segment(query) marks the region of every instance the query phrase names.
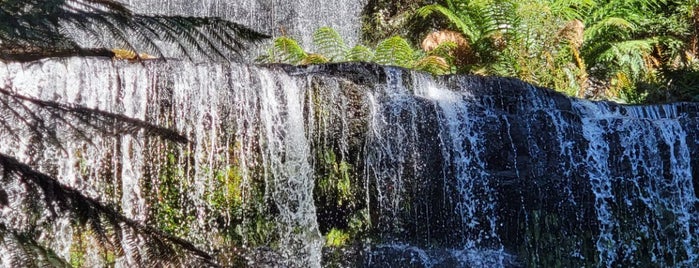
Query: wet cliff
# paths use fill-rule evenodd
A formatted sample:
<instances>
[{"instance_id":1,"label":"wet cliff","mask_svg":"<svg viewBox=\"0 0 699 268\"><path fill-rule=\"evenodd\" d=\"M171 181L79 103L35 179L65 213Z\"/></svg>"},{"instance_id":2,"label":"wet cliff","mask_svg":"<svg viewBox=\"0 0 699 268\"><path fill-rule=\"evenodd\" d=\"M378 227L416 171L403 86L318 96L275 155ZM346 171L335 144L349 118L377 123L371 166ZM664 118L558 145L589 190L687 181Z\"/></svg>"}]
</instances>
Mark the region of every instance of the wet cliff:
<instances>
[{"instance_id":1,"label":"wet cliff","mask_svg":"<svg viewBox=\"0 0 699 268\"><path fill-rule=\"evenodd\" d=\"M83 58L0 64L0 172L0 264L7 266L150 266L156 264L208 266L296 267L344 265L377 267L484 266L696 266L698 245L695 178L699 178L699 104L681 103L652 106L630 106L574 99L512 79L474 76L434 77L397 68L365 64L339 64L304 67L150 61L139 63Z\"/></svg>"}]
</instances>

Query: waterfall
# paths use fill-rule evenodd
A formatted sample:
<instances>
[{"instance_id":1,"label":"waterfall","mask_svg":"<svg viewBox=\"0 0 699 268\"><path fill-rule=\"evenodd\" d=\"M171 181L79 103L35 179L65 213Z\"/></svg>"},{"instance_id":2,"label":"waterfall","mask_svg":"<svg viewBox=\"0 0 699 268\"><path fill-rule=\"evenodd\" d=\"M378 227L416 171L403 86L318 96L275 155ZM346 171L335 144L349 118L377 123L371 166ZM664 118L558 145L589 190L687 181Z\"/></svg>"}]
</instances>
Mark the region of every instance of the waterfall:
<instances>
[{"instance_id":1,"label":"waterfall","mask_svg":"<svg viewBox=\"0 0 699 268\"><path fill-rule=\"evenodd\" d=\"M274 0L256 0L234 1L210 0L197 1L175 0L166 1L150 0L120 0L136 12L146 14L200 16L208 16L219 17L251 27L251 28L275 37L285 35L295 38L303 47L311 49L313 33L319 28L326 26L333 27L351 46L359 41L362 11L368 0L347 0L335 1L301 0L288 1Z\"/></svg>"},{"instance_id":2,"label":"waterfall","mask_svg":"<svg viewBox=\"0 0 699 268\"><path fill-rule=\"evenodd\" d=\"M310 165L310 148L303 107L306 94L303 89L295 86L296 81L284 73L244 66L202 65L181 62L155 65L124 64L107 60L83 60L78 58L41 64L2 64L0 80L14 89L25 99L37 99L118 114L132 120L158 122L186 135L191 140L183 147L149 138L148 130L114 129L106 122L91 122L88 114L67 118L39 107L32 108L36 114L20 114L3 118L15 132L2 131L4 143L0 147L0 153L34 165L39 171L54 176L63 184L79 190L87 196L115 206L128 218L144 224L157 220L166 225L161 227L194 242L203 248L213 246L207 242L221 240L221 235L210 230L220 228L213 222L217 217L225 220L224 228L232 228L235 221L253 225L268 221L274 222L264 235L282 238L277 246L286 266L319 266L321 241L317 226L313 196L313 169ZM51 246L59 249L60 257L70 260L70 248L75 245L72 225L58 221L55 228L68 229L55 234L64 236L44 239L66 244ZM14 211L6 211L4 223L19 229L32 225L30 216ZM142 243L122 245L126 252L123 265L137 265ZM7 115L32 102L5 97L3 108ZM54 130L52 135L42 137L31 122L23 122L24 118L29 118ZM268 243L268 237L258 237L257 243ZM229 208L245 211L234 217L235 211L225 211ZM13 198L27 199L22 193L16 192ZM122 233L124 237L139 237L134 233ZM273 206L264 205L258 200L269 200ZM115 133L114 137L102 134L104 130ZM264 187L255 184L257 180L264 180ZM240 231L247 241L248 232Z\"/></svg>"},{"instance_id":3,"label":"waterfall","mask_svg":"<svg viewBox=\"0 0 699 268\"><path fill-rule=\"evenodd\" d=\"M473 76L434 77L404 69L360 63L333 64L297 67L282 65L260 66L235 63L194 63L171 60L136 63L89 58L72 58L24 63L0 63L0 266L25 266L62 263L75 266L136 265L292 267L349 266L391 267L632 266L696 266L699 262L699 213L696 209L699 144L699 105L690 102L641 107L574 99L514 79Z\"/></svg>"},{"instance_id":4,"label":"waterfall","mask_svg":"<svg viewBox=\"0 0 699 268\"><path fill-rule=\"evenodd\" d=\"M676 119L679 113L676 106L668 105L653 107L610 107L603 103L592 104L580 101L574 104L586 117L583 122L584 136L590 142L587 155L591 185L595 196L595 206L600 224L600 234L596 244L599 252L599 266L610 266L617 262L617 258L629 258L641 250L640 244L648 239L650 245L650 262L665 266L678 265L691 265L697 263L696 246L698 237L695 207L696 197L693 184L689 150L686 139L687 135ZM671 228L675 239L669 240L661 238ZM613 207L628 207L628 211L616 209ZM610 142L618 143L617 147L611 146ZM617 252L624 252L620 257ZM634 260L623 260L633 263Z\"/></svg>"}]
</instances>

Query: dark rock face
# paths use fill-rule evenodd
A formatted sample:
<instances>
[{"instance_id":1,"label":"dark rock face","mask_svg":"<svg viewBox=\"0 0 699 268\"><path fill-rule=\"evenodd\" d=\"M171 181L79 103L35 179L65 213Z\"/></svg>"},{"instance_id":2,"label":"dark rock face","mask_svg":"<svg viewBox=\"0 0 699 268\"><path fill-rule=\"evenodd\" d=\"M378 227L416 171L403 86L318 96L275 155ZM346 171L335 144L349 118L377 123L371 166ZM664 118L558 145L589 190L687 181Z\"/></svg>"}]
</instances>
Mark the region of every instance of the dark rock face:
<instances>
[{"instance_id":1,"label":"dark rock face","mask_svg":"<svg viewBox=\"0 0 699 268\"><path fill-rule=\"evenodd\" d=\"M606 266L693 266L699 262L699 215L695 207L699 170L699 104L681 103L652 106L630 106L574 99L512 79L474 76L433 77L396 68L357 63L297 67L285 65L257 66L149 62L143 65L115 64L99 60L69 60L65 62L5 65L0 70L2 116L0 156L10 157L101 203L110 204L127 218L180 237L205 251L220 264L259 266L305 266L334 265L379 267ZM48 217L21 210L32 203L24 189L33 189L11 175L3 175L0 202L3 230L13 234L32 227L38 233L75 228L39 227L35 218ZM31 238L66 259L74 245L72 233ZM125 264L139 264L127 255L134 250L123 249L116 261ZM99 266L110 260L95 261L101 253L86 263Z\"/></svg>"},{"instance_id":2,"label":"dark rock face","mask_svg":"<svg viewBox=\"0 0 699 268\"><path fill-rule=\"evenodd\" d=\"M698 104L682 103L657 106L626 106L610 103L574 100L549 90L534 87L513 79L454 76L434 80L403 71L359 64L344 64L286 69L296 75L318 75L346 79L374 90L373 131L352 133L366 139L365 165L370 195L369 207L381 241L406 243L421 248L473 248L495 250L516 256L516 263L527 266L642 265L661 263L668 265L696 264L697 235L696 210L697 147ZM396 265L412 253L401 250L393 255L373 258L381 263L396 258ZM672 233L685 242L662 242L670 225L680 230Z\"/></svg>"}]
</instances>

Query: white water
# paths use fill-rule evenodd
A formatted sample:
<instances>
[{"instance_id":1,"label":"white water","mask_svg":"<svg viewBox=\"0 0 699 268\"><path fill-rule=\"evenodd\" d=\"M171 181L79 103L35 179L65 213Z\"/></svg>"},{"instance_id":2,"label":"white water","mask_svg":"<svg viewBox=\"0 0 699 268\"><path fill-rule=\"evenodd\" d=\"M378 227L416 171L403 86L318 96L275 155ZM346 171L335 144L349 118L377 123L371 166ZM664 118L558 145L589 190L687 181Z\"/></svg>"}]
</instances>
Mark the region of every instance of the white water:
<instances>
[{"instance_id":1,"label":"white water","mask_svg":"<svg viewBox=\"0 0 699 268\"><path fill-rule=\"evenodd\" d=\"M105 203L117 205L126 217L142 223L155 216L149 212L148 201L160 196L158 176L145 177L145 173L160 172L162 158L169 154L179 155L176 166L187 167L177 174L183 196L178 197L192 217L180 223L188 231L176 234L205 249L212 249L219 238L209 214L216 209L208 202L207 194L213 191L215 172L237 164L241 170L243 198L249 198L253 170L263 170L265 184L269 186L264 196L276 206L277 235L282 238L276 248L288 266L319 267L322 242L317 226L312 191L313 187L310 151L303 112L304 90L296 86L296 80L281 72L245 66L198 65L182 62L174 62L156 67L101 60L69 59L65 61L51 61L41 64L0 64L0 85L8 85L20 95L111 112L173 128L190 139L190 144L175 146L175 151L168 151L162 143L146 142L146 134L142 131L116 137L105 135L72 119L67 119L79 128L86 129L82 136L65 123L43 112L37 112L58 134L55 142L49 137L40 137L20 121L13 126L18 136L3 130L0 152L32 165L35 169L55 177L61 182ZM12 192L13 207L2 210L2 223L19 230L34 225L28 214L22 213L22 201L28 201L21 191ZM62 258L70 260L70 248L73 244L72 226L57 224L66 231L53 232L57 237L42 237L41 242L48 243ZM127 267L136 265L143 249L140 245L123 244L126 255L117 261L118 265ZM154 187L147 193L143 187L147 179ZM259 149L263 152L261 163L254 157ZM124 233L126 238L137 234ZM103 265L98 262L89 265Z\"/></svg>"},{"instance_id":2,"label":"white water","mask_svg":"<svg viewBox=\"0 0 699 268\"><path fill-rule=\"evenodd\" d=\"M272 235L265 237L261 230L240 230L245 245L269 247L280 257L279 266L320 267L322 242L313 198L314 142L338 147L340 159L346 160L351 125L368 120L363 154L367 203L378 221L371 223L381 237L367 242L369 263L383 264L391 256L406 256L405 263L418 263L427 267L453 264L467 266L506 266L517 262L515 252L507 252L504 244L512 239L502 234L514 215L501 213L502 204L516 204L524 211L516 224L528 225L539 205L526 203L524 195L501 195L502 180L496 172L503 171L526 183L550 180L558 184L551 192L562 195L553 205L576 211L551 212L576 217L559 219L590 222L599 229L583 233L593 235L594 256L575 248L564 248L573 259L596 260L599 266L652 263L664 266L691 266L698 263L699 227L695 202L688 131L681 126L682 115L674 105L650 107L627 107L573 100L571 110L561 109L553 98L527 86L509 99L493 94L509 85L470 83L467 77L434 78L394 68L386 68L387 80L351 89L361 97L348 99L347 79L300 74L291 76L279 69L243 65L195 64L181 62L134 64L91 59L71 59L27 64L0 64L0 85L24 96L105 110L174 129L190 138L189 145L169 145L134 127L113 130L130 134L110 136L72 116L64 114L82 133L50 113L25 102L57 136L40 135L17 118L33 116L16 104L0 104L0 119L16 123L0 131L0 153L9 155L101 202L119 208L124 215L142 224L154 220L152 208L159 200L168 158L173 155L180 194L176 200L185 206L187 215L175 233L207 251L219 250L224 243L217 221L223 221L225 226L254 226L260 219L244 213L242 223L227 210L218 218L213 215L221 209L211 203L211 193L218 189L217 175L239 166L242 210L262 211L274 227ZM0 223L17 232L28 231L33 225L46 227L36 239L56 251L58 256L68 260L79 232L65 217L50 223L45 216L26 213L33 198L26 188L9 177L1 177L10 204L0 209ZM453 204L453 211L432 211L422 183L442 183L444 202ZM145 255L142 243L121 245L127 254L116 261L123 268L138 264L138 257ZM0 264L12 263L12 247L18 240L11 234L0 240ZM490 143L502 143L512 157L493 166L488 160L494 153ZM410 221L433 221L430 217L419 218L419 208L438 218L444 213L458 224L446 226ZM542 163L558 173L540 180L530 166ZM412 227L428 227L426 239L410 244ZM87 265L104 266L98 249L88 248ZM448 233L449 246L432 245L432 233ZM236 193L225 192L226 202L234 202ZM428 158L432 148L444 161ZM522 185L543 192L548 186ZM590 198L586 199L587 189L578 189L575 185L589 185ZM315 81L324 89L311 95ZM432 170L441 170L443 177L431 178ZM583 209L594 202L590 216ZM110 129L109 122L95 123ZM551 140L536 140L546 134ZM255 192L262 183L264 193ZM485 90L483 84L497 88ZM20 116L10 113L12 106ZM549 252L534 252L541 257Z\"/></svg>"},{"instance_id":3,"label":"white water","mask_svg":"<svg viewBox=\"0 0 699 268\"><path fill-rule=\"evenodd\" d=\"M434 165L430 158L420 162L422 152L418 141L432 137L421 137L417 126L428 123L422 120L431 113L436 113L441 155L446 161L441 168L445 173L443 191L451 192L450 185L455 184L456 194L445 194L454 197L456 205L453 215L461 223L459 231L454 231L452 241L460 241L460 248L444 249L428 254L426 249L404 244L379 245L376 250L400 251L410 255L416 252L418 259L408 263L419 263L427 267L445 264L437 256L445 253L463 266L502 266L509 257L504 251L497 234L498 216L495 210L497 202L496 194L489 184L489 176L485 170L485 162L480 158L484 147L481 127L485 121L482 114L476 114L471 111L473 101L468 91L457 92L439 85L426 75L415 73L405 73L401 70L388 68L387 87L372 95L371 128L367 141L367 151L366 167L370 175L368 179L376 182L381 219L378 224L390 224L379 228L398 233L404 232L403 214L406 208L417 204L404 203L414 197L404 189L428 178L421 171L426 166ZM411 85L403 85L403 75L410 75L414 81ZM432 105L427 107L418 105L421 100L427 100Z\"/></svg>"},{"instance_id":4,"label":"white water","mask_svg":"<svg viewBox=\"0 0 699 268\"><path fill-rule=\"evenodd\" d=\"M668 105L652 107L632 107L611 109L604 103L594 103L579 101L574 103L575 108L583 115L583 133L589 144L586 158L600 229L600 233L597 244L599 255L599 265L608 267L633 254L648 254L652 262L661 266L670 265L691 266L697 263L699 257L696 251L698 244L699 228L694 207L696 200L692 179L689 153L685 133L676 120L678 115L676 106ZM611 133L618 134L623 152L610 152L609 138ZM625 207L640 207L637 215L631 215L632 221L628 222L629 215L611 208L620 206ZM632 168L620 174L616 166L618 161L627 161ZM633 188L621 193L614 189L613 184L631 185ZM639 243L645 239L653 241L651 249L638 248ZM669 160L661 155L660 146L668 146ZM666 238L668 230L673 230L675 238L670 239ZM617 252L624 252L621 257Z\"/></svg>"},{"instance_id":5,"label":"white water","mask_svg":"<svg viewBox=\"0 0 699 268\"><path fill-rule=\"evenodd\" d=\"M285 35L295 38L304 47L308 50L312 49L312 35L318 28L326 26L332 27L339 32L349 45L355 44L359 41L361 12L368 0L341 0L333 1L311 0L294 0L290 1L282 0L201 0L197 1L183 0L119 0L125 3L134 11L144 14L199 16L210 16L224 18L248 26L253 29L275 37ZM261 48L260 53L265 52Z\"/></svg>"}]
</instances>

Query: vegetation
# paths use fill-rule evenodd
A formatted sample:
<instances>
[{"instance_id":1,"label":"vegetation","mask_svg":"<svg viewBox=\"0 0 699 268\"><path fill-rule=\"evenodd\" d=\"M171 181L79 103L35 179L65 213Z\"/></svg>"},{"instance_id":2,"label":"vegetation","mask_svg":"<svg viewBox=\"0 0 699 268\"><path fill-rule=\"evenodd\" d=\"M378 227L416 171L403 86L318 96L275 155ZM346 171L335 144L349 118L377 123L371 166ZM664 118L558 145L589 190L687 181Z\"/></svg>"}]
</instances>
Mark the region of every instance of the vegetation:
<instances>
[{"instance_id":1,"label":"vegetation","mask_svg":"<svg viewBox=\"0 0 699 268\"><path fill-rule=\"evenodd\" d=\"M399 36L394 36L381 41L374 50L364 45L357 45L351 48L347 47L344 41L334 29L327 27L321 27L314 34L313 42L318 52L308 52L304 49L292 38L284 36L275 39L273 47L269 49L267 54L257 59L261 63L281 63L306 65L333 62L373 62L386 65L391 65L425 71L437 75L449 73L451 67L448 63L449 57L445 54L443 49L426 52L414 49L407 40ZM442 47L447 47L452 44L446 44Z\"/></svg>"},{"instance_id":2,"label":"vegetation","mask_svg":"<svg viewBox=\"0 0 699 268\"><path fill-rule=\"evenodd\" d=\"M522 1L464 0L442 0L438 1L418 1L423 6L417 7L415 3L374 3L366 15L367 25L374 27L371 34L364 34L368 44L378 43L373 49L361 44L349 49L336 32L329 28L320 28L314 35L314 45L318 50L312 54L288 36L278 38L262 61L295 64L309 64L350 61L367 61L426 71L434 74L465 73L515 77L537 85L556 89L574 96L633 103L699 100L697 53L699 49L697 34L699 30L699 1L663 0L659 1L643 0L620 1L616 0L526 0ZM411 43L420 44L421 50L414 49ZM405 36L391 35L397 32Z\"/></svg>"},{"instance_id":3,"label":"vegetation","mask_svg":"<svg viewBox=\"0 0 699 268\"><path fill-rule=\"evenodd\" d=\"M244 26L218 18L173 16L159 16L135 14L122 4L112 0L0 0L0 60L28 61L46 57L79 55L88 56L114 56L113 48L119 48L118 54L122 50L139 51L145 50L150 55L162 57L166 54L160 43L173 44L176 52L191 59L206 58L217 60L235 59L248 43L267 37ZM81 34L100 40L107 45L97 48L84 48L75 37Z\"/></svg>"}]
</instances>

